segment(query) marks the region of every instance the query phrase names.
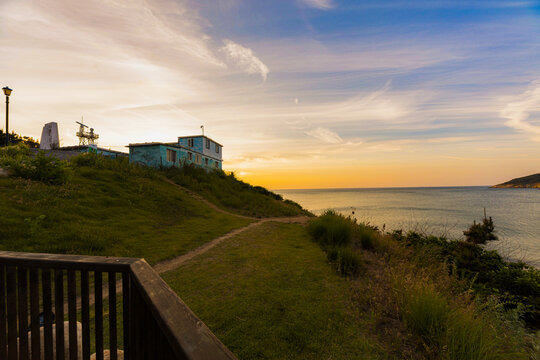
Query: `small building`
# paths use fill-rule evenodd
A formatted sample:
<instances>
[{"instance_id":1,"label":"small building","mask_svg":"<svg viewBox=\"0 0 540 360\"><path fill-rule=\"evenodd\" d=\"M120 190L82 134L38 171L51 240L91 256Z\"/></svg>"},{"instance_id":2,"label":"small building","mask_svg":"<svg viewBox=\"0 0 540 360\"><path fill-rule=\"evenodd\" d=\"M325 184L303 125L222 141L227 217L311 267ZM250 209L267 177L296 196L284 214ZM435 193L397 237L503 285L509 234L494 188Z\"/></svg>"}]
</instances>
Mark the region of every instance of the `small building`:
<instances>
[{"instance_id":1,"label":"small building","mask_svg":"<svg viewBox=\"0 0 540 360\"><path fill-rule=\"evenodd\" d=\"M179 167L185 164L193 164L208 169L222 169L222 145L203 135L193 136L179 137L177 142L169 143L156 142L129 144L129 162L153 167L168 167L175 166Z\"/></svg>"},{"instance_id":2,"label":"small building","mask_svg":"<svg viewBox=\"0 0 540 360\"><path fill-rule=\"evenodd\" d=\"M93 153L105 156L114 159L122 157L128 157L127 153L122 152L109 149L101 148L96 145L79 145L77 146L65 146L60 148L59 150L64 151L71 151L81 153Z\"/></svg>"}]
</instances>

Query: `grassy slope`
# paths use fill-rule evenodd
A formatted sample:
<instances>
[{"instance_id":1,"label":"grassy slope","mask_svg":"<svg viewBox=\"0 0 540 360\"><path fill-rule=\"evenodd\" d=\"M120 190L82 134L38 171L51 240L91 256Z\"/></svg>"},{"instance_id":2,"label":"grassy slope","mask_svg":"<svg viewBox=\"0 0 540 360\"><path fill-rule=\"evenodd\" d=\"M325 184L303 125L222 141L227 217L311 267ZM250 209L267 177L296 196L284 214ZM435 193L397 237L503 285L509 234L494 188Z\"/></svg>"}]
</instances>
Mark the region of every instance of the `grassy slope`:
<instances>
[{"instance_id":1,"label":"grassy slope","mask_svg":"<svg viewBox=\"0 0 540 360\"><path fill-rule=\"evenodd\" d=\"M38 182L14 178L0 178L0 249L18 251L143 257L152 263L182 254L233 229L247 225L250 221L214 211L193 198L177 187L157 177L127 176L118 171L88 167L77 167L72 170L68 183L64 185L49 185Z\"/></svg>"},{"instance_id":2,"label":"grassy slope","mask_svg":"<svg viewBox=\"0 0 540 360\"><path fill-rule=\"evenodd\" d=\"M310 213L304 210L297 204L289 200L284 201L280 195L271 192L259 186L253 186L237 179L233 173L227 173L220 171L211 172L209 173L202 169L194 166L186 166L183 168L172 168L166 169L162 172L173 181L199 194L219 207L231 211L247 216L260 217L292 216L299 215L310 215Z\"/></svg>"},{"instance_id":3,"label":"grassy slope","mask_svg":"<svg viewBox=\"0 0 540 360\"><path fill-rule=\"evenodd\" d=\"M348 281L340 277L328 266L324 254L317 245L311 242L304 228L298 225L267 223L238 236L194 259L177 270L165 274L164 278L187 304L240 359L360 359L381 358L379 347L367 339L363 329L364 319L360 318L350 301L352 293Z\"/></svg>"}]
</instances>

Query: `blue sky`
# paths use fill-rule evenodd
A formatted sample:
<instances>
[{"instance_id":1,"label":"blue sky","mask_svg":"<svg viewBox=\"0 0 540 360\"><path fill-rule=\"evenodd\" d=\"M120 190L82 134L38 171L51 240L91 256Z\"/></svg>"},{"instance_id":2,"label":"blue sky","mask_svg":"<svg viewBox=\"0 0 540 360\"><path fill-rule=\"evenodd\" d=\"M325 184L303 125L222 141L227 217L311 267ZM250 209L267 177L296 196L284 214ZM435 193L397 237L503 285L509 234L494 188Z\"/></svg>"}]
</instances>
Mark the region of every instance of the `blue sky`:
<instances>
[{"instance_id":1,"label":"blue sky","mask_svg":"<svg viewBox=\"0 0 540 360\"><path fill-rule=\"evenodd\" d=\"M302 0L278 1L219 0L213 1L148 0L125 1L89 0L82 3L65 0L4 0L0 6L0 55L6 60L0 66L3 84L14 88L12 103L13 129L37 137L44 122L58 121L64 144L75 144L76 123L82 115L100 133L102 146L120 149L129 142L173 141L176 136L197 133L203 123L208 134L224 145L225 166L248 180L275 188L393 186L488 185L538 171L540 156L540 1L371 1Z\"/></svg>"}]
</instances>

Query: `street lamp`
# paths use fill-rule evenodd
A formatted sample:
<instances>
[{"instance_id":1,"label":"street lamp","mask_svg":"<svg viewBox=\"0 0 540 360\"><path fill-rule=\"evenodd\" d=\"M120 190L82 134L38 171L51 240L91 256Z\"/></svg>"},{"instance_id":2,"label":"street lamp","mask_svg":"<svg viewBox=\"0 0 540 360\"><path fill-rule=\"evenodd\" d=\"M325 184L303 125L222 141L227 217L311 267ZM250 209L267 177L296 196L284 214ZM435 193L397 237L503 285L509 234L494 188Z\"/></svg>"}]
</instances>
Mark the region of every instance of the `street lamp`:
<instances>
[{"instance_id":1,"label":"street lamp","mask_svg":"<svg viewBox=\"0 0 540 360\"><path fill-rule=\"evenodd\" d=\"M6 132L5 145L8 146L9 146L9 128L8 130L9 122L9 96L11 95L12 89L11 89L7 86L2 89L4 93L6 96Z\"/></svg>"}]
</instances>

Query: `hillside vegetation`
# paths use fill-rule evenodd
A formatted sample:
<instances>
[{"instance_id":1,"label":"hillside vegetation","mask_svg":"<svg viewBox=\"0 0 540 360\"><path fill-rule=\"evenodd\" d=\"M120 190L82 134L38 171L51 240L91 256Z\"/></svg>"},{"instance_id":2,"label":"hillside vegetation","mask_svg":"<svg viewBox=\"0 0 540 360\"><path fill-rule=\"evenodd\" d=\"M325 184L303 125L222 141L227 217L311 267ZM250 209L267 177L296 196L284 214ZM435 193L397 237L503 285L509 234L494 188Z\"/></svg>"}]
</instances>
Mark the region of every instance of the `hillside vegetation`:
<instances>
[{"instance_id":1,"label":"hillside vegetation","mask_svg":"<svg viewBox=\"0 0 540 360\"><path fill-rule=\"evenodd\" d=\"M216 171L208 172L201 168L193 165L186 165L181 168L173 167L162 170L165 175L176 183L185 187L197 193L220 207L243 215L257 217L282 216L311 215L292 200L284 200L281 195L272 192L260 186L254 186L237 179L233 172L227 173L220 171Z\"/></svg>"},{"instance_id":2,"label":"hillside vegetation","mask_svg":"<svg viewBox=\"0 0 540 360\"><path fill-rule=\"evenodd\" d=\"M241 359L438 359L453 360L540 359L540 337L537 330L540 317L540 271L520 263L512 264L478 244L494 240L492 219L473 225L467 232L469 241L452 241L419 233L387 232L329 211L318 217L312 217L307 226L265 221L227 239L163 275L165 280L226 345ZM24 146L0 149L0 167L9 170L10 177L0 177L0 250L143 257L152 264L186 253L232 230L246 226L260 217L309 214L297 205L261 188L241 182L232 174L205 171L192 167L159 170L131 165L125 160L112 160L93 154L79 155L67 163L39 154L33 157Z\"/></svg>"},{"instance_id":3,"label":"hillside vegetation","mask_svg":"<svg viewBox=\"0 0 540 360\"><path fill-rule=\"evenodd\" d=\"M540 188L540 173L535 174L523 177L513 179L504 183L493 186L493 188Z\"/></svg>"},{"instance_id":4,"label":"hillside vegetation","mask_svg":"<svg viewBox=\"0 0 540 360\"><path fill-rule=\"evenodd\" d=\"M75 157L70 162L56 160L42 154L31 157L26 147L17 146L0 149L0 166L8 169L13 176L0 178L0 250L39 252L142 257L153 263L182 254L234 229L244 226L253 221L217 211L190 196L185 190L167 180L163 171L130 165L125 159L111 160L98 155L86 154ZM247 188L243 191L243 196L256 213L262 216L274 216L281 213L292 214L303 213L299 207L277 200L271 195ZM224 178L223 183L232 188L237 181L234 177L219 173L210 176ZM175 173L176 179L190 179L187 174ZM257 208L258 201L266 205Z\"/></svg>"},{"instance_id":5,"label":"hillside vegetation","mask_svg":"<svg viewBox=\"0 0 540 360\"><path fill-rule=\"evenodd\" d=\"M492 292L488 294L470 289L474 281L447 270L448 264L429 253L420 256L418 244L413 250L407 240L354 221L332 212L327 212L309 223L307 229L299 225L270 223L252 229L235 237L163 276L170 285L226 345L241 359L450 359L454 360L537 359L540 354L540 338L537 332L526 328L522 318L523 308L505 308L504 300Z\"/></svg>"}]
</instances>

